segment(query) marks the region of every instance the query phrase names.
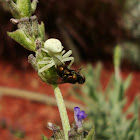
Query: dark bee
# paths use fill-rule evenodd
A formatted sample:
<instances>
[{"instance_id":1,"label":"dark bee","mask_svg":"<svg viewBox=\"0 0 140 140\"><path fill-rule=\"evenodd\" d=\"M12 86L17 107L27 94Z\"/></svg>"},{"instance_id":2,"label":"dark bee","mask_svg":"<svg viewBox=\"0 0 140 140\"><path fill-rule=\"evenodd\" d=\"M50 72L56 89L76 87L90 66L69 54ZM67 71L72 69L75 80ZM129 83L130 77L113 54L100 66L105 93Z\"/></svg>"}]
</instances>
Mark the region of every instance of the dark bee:
<instances>
[{"instance_id":1,"label":"dark bee","mask_svg":"<svg viewBox=\"0 0 140 140\"><path fill-rule=\"evenodd\" d=\"M85 81L85 77L80 75L80 69L77 73L76 70L72 70L67 68L67 66L63 65L61 65L56 67L58 68L56 69L58 74L62 79L64 83L69 83L74 84L78 82L79 84L83 84Z\"/></svg>"},{"instance_id":2,"label":"dark bee","mask_svg":"<svg viewBox=\"0 0 140 140\"><path fill-rule=\"evenodd\" d=\"M57 58L58 57L53 56L53 59L55 59L59 65L58 64L56 68L57 74L62 78L58 80L59 85L60 84L65 83L69 83L74 84L78 82L79 84L83 84L85 81L85 77L81 75L80 74L80 70L82 69L74 70L70 69Z\"/></svg>"}]
</instances>

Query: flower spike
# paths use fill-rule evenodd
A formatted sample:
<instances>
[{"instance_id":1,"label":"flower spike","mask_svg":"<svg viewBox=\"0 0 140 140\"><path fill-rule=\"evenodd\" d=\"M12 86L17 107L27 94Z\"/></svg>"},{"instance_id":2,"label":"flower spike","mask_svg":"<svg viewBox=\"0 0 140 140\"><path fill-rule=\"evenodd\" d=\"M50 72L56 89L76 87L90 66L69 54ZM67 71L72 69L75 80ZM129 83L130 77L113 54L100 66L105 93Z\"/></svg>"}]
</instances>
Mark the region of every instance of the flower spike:
<instances>
[{"instance_id":1,"label":"flower spike","mask_svg":"<svg viewBox=\"0 0 140 140\"><path fill-rule=\"evenodd\" d=\"M79 107L75 107L74 110L74 116L76 124L78 128L81 128L82 126L83 121L87 116L85 113L85 111L81 111Z\"/></svg>"}]
</instances>

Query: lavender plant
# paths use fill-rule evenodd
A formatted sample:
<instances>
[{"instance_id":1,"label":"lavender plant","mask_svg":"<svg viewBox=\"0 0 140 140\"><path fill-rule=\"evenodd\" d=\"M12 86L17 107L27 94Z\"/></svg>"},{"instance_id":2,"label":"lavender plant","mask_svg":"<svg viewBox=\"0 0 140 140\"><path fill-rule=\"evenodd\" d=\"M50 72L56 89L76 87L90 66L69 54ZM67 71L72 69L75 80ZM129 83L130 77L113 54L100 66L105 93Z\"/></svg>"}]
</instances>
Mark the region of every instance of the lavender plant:
<instances>
[{"instance_id":1,"label":"lavender plant","mask_svg":"<svg viewBox=\"0 0 140 140\"><path fill-rule=\"evenodd\" d=\"M59 40L54 38L45 40L45 30L44 23L39 24L36 15L31 16L35 11L37 6L38 0L33 0L31 3L31 0L6 0L10 6L11 12L14 18L13 17L10 21L14 24L16 24L18 29L17 30L12 32L8 32L8 35L26 49L31 51L35 53L35 57L33 54L29 54L28 61L32 66L38 74L38 75L41 79L43 81L48 84L52 85L55 95L62 123L63 129L61 131L60 127L54 124L50 123L48 123L48 128L52 130L55 134L49 139L62 139L66 140L71 139L77 139L81 140L85 139L89 140L93 139L94 133L94 126L89 133L89 134L84 131L82 126L84 118L87 116L84 111L80 111L80 107L76 107L74 108L75 116L75 122L71 128L70 126L65 106L61 92L58 86L59 80L63 83L63 78L59 75L56 68L61 65L65 65L65 61L70 61L68 68L70 68L74 61L74 57L71 56L72 52L70 49L66 54L64 49L62 48L64 48ZM42 137L44 140L47 139L43 134ZM75 73L71 76L79 75ZM69 80L72 78L68 76Z\"/></svg>"},{"instance_id":2,"label":"lavender plant","mask_svg":"<svg viewBox=\"0 0 140 140\"><path fill-rule=\"evenodd\" d=\"M93 69L92 65L88 65L85 69L86 82L85 83L81 88L76 85L75 84L72 93L80 99L86 104L87 108L86 112L87 112L89 119L89 120L84 123L85 128L89 129L93 123L94 122L96 132L95 139L100 140L139 140L140 138L140 132L139 111L140 107L139 100L139 96L136 96L132 104L128 109L127 111L123 112L123 109L127 101L125 94L131 82L132 77L131 73L124 81L121 77L120 70L121 51L120 46L115 47L114 56L114 71L106 88L105 91L102 89L102 85L100 80L102 67L101 63L98 63ZM134 116L130 119L127 119L127 116L130 114ZM76 93L77 89L81 93L83 93L82 96Z\"/></svg>"}]
</instances>

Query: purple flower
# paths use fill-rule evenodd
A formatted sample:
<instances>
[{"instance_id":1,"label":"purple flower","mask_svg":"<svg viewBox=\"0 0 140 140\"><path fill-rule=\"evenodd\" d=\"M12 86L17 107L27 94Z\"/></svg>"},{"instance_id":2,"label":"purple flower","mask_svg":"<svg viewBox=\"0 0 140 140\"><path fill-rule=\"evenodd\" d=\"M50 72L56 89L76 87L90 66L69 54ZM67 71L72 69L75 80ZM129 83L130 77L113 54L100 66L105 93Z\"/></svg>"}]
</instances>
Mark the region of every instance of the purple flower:
<instances>
[{"instance_id":1,"label":"purple flower","mask_svg":"<svg viewBox=\"0 0 140 140\"><path fill-rule=\"evenodd\" d=\"M74 110L74 116L76 124L78 128L82 127L82 124L85 117L86 119L87 115L85 115L85 112L84 111L80 111L80 108L79 107L75 107Z\"/></svg>"}]
</instances>

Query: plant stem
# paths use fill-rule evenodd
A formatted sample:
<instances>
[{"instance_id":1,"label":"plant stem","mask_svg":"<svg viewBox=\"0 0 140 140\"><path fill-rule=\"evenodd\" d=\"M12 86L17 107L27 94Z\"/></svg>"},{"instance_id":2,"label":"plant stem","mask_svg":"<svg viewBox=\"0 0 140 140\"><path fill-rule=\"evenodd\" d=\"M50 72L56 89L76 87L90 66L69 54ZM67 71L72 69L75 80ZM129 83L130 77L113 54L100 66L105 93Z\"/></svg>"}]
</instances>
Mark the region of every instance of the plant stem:
<instances>
[{"instance_id":1,"label":"plant stem","mask_svg":"<svg viewBox=\"0 0 140 140\"><path fill-rule=\"evenodd\" d=\"M68 140L68 131L70 130L70 126L68 117L66 109L62 95L60 90L58 86L59 85L53 85L55 95L57 104L59 111L62 123L64 133L65 137L65 140Z\"/></svg>"}]
</instances>

